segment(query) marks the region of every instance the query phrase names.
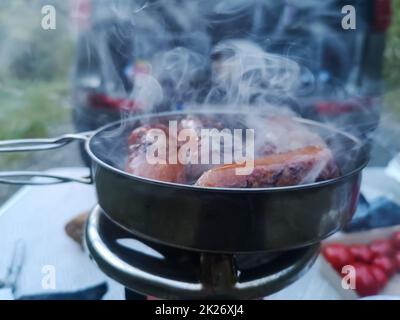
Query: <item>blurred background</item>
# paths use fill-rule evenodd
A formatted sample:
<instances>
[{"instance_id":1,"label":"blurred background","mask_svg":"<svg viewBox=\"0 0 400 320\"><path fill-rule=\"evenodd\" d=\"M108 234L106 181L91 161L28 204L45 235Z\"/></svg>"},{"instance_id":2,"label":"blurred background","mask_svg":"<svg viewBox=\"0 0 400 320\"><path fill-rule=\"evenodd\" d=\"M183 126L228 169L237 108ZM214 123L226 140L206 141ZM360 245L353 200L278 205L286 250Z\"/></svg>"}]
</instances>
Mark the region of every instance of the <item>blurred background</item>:
<instances>
[{"instance_id":1,"label":"blurred background","mask_svg":"<svg viewBox=\"0 0 400 320\"><path fill-rule=\"evenodd\" d=\"M146 72L147 64L155 50L162 50L171 43L202 51L222 40L249 36L267 51L282 54L295 60L309 69L317 84L313 89L293 103L294 110L304 116L341 122L344 117L350 125L355 119L366 126L364 134L369 137L371 132L375 141L371 164L383 166L400 151L400 54L400 1L378 0L354 1L290 1L255 0L201 1L201 19L191 19L197 8L188 4L200 1L151 1L54 0L50 1L2 0L0 7L0 140L56 136L67 132L91 130L118 117L125 112L134 113L142 111L130 97L134 84L134 73ZM39 170L55 167L83 165L79 148L75 145L57 151L32 154L1 154L0 159L0 170ZM350 2L357 8L357 30L344 31L340 26L341 7ZM56 8L56 30L41 29L42 7L49 4ZM146 20L147 11L157 19L168 32L159 39L152 34L157 26ZM17 187L0 185L0 204L16 191ZM173 108L183 101L177 100Z\"/></svg>"}]
</instances>

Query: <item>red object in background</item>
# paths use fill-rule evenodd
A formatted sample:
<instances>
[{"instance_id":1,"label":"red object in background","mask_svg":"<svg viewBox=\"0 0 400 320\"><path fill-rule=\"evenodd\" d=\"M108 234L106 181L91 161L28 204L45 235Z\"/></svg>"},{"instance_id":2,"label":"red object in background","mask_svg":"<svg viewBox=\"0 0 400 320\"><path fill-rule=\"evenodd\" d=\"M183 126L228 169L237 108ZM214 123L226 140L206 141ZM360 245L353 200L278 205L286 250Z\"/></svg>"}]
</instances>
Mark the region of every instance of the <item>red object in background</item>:
<instances>
[{"instance_id":1,"label":"red object in background","mask_svg":"<svg viewBox=\"0 0 400 320\"><path fill-rule=\"evenodd\" d=\"M80 29L87 29L90 25L90 20L92 9L92 5L91 0L73 0L72 3L71 13L71 17L75 20L77 24Z\"/></svg>"},{"instance_id":2,"label":"red object in background","mask_svg":"<svg viewBox=\"0 0 400 320\"><path fill-rule=\"evenodd\" d=\"M97 93L89 95L88 99L91 106L99 108L106 108L113 109L117 111L141 111L140 106L135 101L127 99L121 98L117 98L111 97L104 94Z\"/></svg>"},{"instance_id":3,"label":"red object in background","mask_svg":"<svg viewBox=\"0 0 400 320\"><path fill-rule=\"evenodd\" d=\"M356 106L350 102L331 102L327 101L329 102L320 102L316 104L316 109L318 113L323 114L335 114L335 115L344 113L348 113L352 112L356 110Z\"/></svg>"},{"instance_id":4,"label":"red object in background","mask_svg":"<svg viewBox=\"0 0 400 320\"><path fill-rule=\"evenodd\" d=\"M400 251L397 251L393 258L396 266L396 271L399 272L400 272Z\"/></svg>"},{"instance_id":5,"label":"red object in background","mask_svg":"<svg viewBox=\"0 0 400 320\"><path fill-rule=\"evenodd\" d=\"M344 114L369 110L375 105L376 105L377 101L376 97L363 97L361 98L355 98L346 100L338 101L320 101L315 104L315 109L318 114L336 116Z\"/></svg>"},{"instance_id":6,"label":"red object in background","mask_svg":"<svg viewBox=\"0 0 400 320\"><path fill-rule=\"evenodd\" d=\"M370 245L369 245L372 252L377 255L390 256L394 254L394 249L392 245L392 242L388 239L379 239L372 241Z\"/></svg>"},{"instance_id":7,"label":"red object in background","mask_svg":"<svg viewBox=\"0 0 400 320\"><path fill-rule=\"evenodd\" d=\"M372 264L380 268L385 272L388 277L390 277L395 273L396 269L395 261L390 257L381 255L382 256L377 256L373 259Z\"/></svg>"},{"instance_id":8,"label":"red object in background","mask_svg":"<svg viewBox=\"0 0 400 320\"><path fill-rule=\"evenodd\" d=\"M356 274L356 290L360 296L365 296L376 295L380 289L380 285L377 279L374 275L371 267L365 264L361 263L355 263L354 266Z\"/></svg>"},{"instance_id":9,"label":"red object in background","mask_svg":"<svg viewBox=\"0 0 400 320\"><path fill-rule=\"evenodd\" d=\"M396 271L400 273L400 230L391 235L389 239L377 239L373 241L368 245L364 244L351 244L347 245L343 243L334 243L326 245L322 250L322 253L325 258L340 275L343 265L351 265L355 268L356 288L357 293L361 296L377 295L382 290Z\"/></svg>"},{"instance_id":10,"label":"red object in background","mask_svg":"<svg viewBox=\"0 0 400 320\"><path fill-rule=\"evenodd\" d=\"M367 245L363 244L354 244L349 246L350 251L354 257L355 261L360 262L370 263L373 260L374 256L373 252L371 250Z\"/></svg>"},{"instance_id":11,"label":"red object in background","mask_svg":"<svg viewBox=\"0 0 400 320\"><path fill-rule=\"evenodd\" d=\"M350 250L346 245L338 243L334 243L326 246L322 249L322 253L327 261L331 264L334 269L340 273L341 273L342 267L354 263L354 258L350 251Z\"/></svg>"},{"instance_id":12,"label":"red object in background","mask_svg":"<svg viewBox=\"0 0 400 320\"><path fill-rule=\"evenodd\" d=\"M389 278L386 274L380 267L374 265L370 265L372 266L369 266L371 272L377 281L378 285L378 289L381 290L383 289L389 280Z\"/></svg>"},{"instance_id":13,"label":"red object in background","mask_svg":"<svg viewBox=\"0 0 400 320\"><path fill-rule=\"evenodd\" d=\"M397 232L396 232L392 235L391 239L392 245L395 249L400 250L400 231Z\"/></svg>"},{"instance_id":14,"label":"red object in background","mask_svg":"<svg viewBox=\"0 0 400 320\"><path fill-rule=\"evenodd\" d=\"M392 19L392 7L391 0L375 0L374 6L373 21L372 25L373 29L373 31L378 32L386 32L389 27L390 27Z\"/></svg>"}]
</instances>

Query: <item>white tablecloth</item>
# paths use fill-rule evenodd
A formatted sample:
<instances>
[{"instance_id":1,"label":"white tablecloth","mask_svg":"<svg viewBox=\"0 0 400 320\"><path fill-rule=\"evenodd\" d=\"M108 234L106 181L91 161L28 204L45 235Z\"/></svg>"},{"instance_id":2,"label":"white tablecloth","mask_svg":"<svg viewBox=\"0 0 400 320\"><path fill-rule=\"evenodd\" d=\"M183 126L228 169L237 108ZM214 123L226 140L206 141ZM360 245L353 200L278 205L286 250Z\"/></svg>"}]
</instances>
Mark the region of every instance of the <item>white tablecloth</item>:
<instances>
[{"instance_id":1,"label":"white tablecloth","mask_svg":"<svg viewBox=\"0 0 400 320\"><path fill-rule=\"evenodd\" d=\"M26 244L26 257L18 284L17 295L40 293L44 292L42 281L48 273L45 266L54 266L56 273L56 291L69 291L81 289L97 284L105 280L109 282L109 290L105 299L118 299L123 298L123 287L106 278L84 251L65 234L64 227L67 222L78 214L91 209L97 203L93 186L74 183L49 186L29 186L21 189L0 208L0 278L5 274L10 261L15 241L22 238ZM67 168L56 170L59 174L80 176L87 173L85 169L79 168Z\"/></svg>"}]
</instances>

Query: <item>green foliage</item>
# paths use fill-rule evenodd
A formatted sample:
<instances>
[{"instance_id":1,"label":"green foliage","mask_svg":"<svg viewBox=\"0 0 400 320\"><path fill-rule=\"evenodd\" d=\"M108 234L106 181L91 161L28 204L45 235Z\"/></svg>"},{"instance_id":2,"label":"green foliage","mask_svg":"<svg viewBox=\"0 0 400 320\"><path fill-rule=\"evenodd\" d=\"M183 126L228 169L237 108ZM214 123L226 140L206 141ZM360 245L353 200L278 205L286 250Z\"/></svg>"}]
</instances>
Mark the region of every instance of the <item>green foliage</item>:
<instances>
[{"instance_id":1,"label":"green foliage","mask_svg":"<svg viewBox=\"0 0 400 320\"><path fill-rule=\"evenodd\" d=\"M51 129L70 120L67 105L69 94L69 72L72 64L74 45L73 36L69 14L70 1L60 0L9 0L5 1L0 0L0 140L45 137L53 134ZM43 30L41 26L42 15L41 11L42 5L52 4L56 7L57 30ZM0 168L7 168L12 164L26 159L31 155L26 153L8 153L0 156Z\"/></svg>"},{"instance_id":2,"label":"green foliage","mask_svg":"<svg viewBox=\"0 0 400 320\"><path fill-rule=\"evenodd\" d=\"M42 1L35 1L13 0L1 5L0 12L0 78L13 77L22 80L51 80L66 76L69 71L70 64L65 62L70 61L73 53L73 39L71 31L71 20L68 13L69 2L59 0L48 1L45 3ZM41 26L41 20L43 17L41 9L44 4L51 4L55 6L57 26L56 30L43 30Z\"/></svg>"},{"instance_id":3,"label":"green foliage","mask_svg":"<svg viewBox=\"0 0 400 320\"><path fill-rule=\"evenodd\" d=\"M59 105L67 100L68 94L69 71L72 63L73 53L73 38L70 26L71 21L68 10L69 2L61 0L38 1L18 0L0 2L0 140L5 139L46 136L50 125L59 123L67 119L68 109ZM41 26L42 13L41 9L44 4L54 5L56 9L57 30L43 30Z\"/></svg>"},{"instance_id":4,"label":"green foliage","mask_svg":"<svg viewBox=\"0 0 400 320\"><path fill-rule=\"evenodd\" d=\"M393 11L393 15L391 27L387 35L387 40L385 53L384 76L388 87L391 88L395 87L398 88L400 84L400 25L400 1L396 0L392 0Z\"/></svg>"},{"instance_id":5,"label":"green foliage","mask_svg":"<svg viewBox=\"0 0 400 320\"><path fill-rule=\"evenodd\" d=\"M390 112L390 113L396 120L400 120L400 88L396 88L398 89L391 90L386 92L384 96L384 101L385 109Z\"/></svg>"},{"instance_id":6,"label":"green foliage","mask_svg":"<svg viewBox=\"0 0 400 320\"><path fill-rule=\"evenodd\" d=\"M61 123L68 119L68 108L59 105L67 100L67 83L55 82L50 83L46 82L30 83L20 82L13 85L12 90L0 90L0 101L1 105L0 122L0 140L7 139L11 139L39 137L43 137L48 135L49 126Z\"/></svg>"},{"instance_id":7,"label":"green foliage","mask_svg":"<svg viewBox=\"0 0 400 320\"><path fill-rule=\"evenodd\" d=\"M385 52L384 75L386 84L385 103L386 108L396 117L400 118L400 43L400 1L396 0L392 0L393 10L393 18L390 30L387 35L387 40Z\"/></svg>"},{"instance_id":8,"label":"green foliage","mask_svg":"<svg viewBox=\"0 0 400 320\"><path fill-rule=\"evenodd\" d=\"M25 82L13 80L9 87L0 87L0 140L11 139L17 139L41 137L46 137L51 135L50 129L55 126L67 122L69 118L69 111L66 107L61 105L68 99L68 84L65 82ZM0 168L9 168L10 164L18 162L26 159L31 155L26 153L8 153L0 156Z\"/></svg>"}]
</instances>

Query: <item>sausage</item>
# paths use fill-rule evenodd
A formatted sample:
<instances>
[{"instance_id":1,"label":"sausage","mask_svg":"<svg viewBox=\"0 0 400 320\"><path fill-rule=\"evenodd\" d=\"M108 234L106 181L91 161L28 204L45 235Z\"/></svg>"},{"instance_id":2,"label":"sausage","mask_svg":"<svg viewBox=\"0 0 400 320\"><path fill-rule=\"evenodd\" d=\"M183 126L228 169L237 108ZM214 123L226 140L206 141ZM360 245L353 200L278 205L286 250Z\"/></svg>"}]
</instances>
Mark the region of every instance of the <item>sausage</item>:
<instances>
[{"instance_id":1,"label":"sausage","mask_svg":"<svg viewBox=\"0 0 400 320\"><path fill-rule=\"evenodd\" d=\"M257 159L254 163L254 170L248 175L238 175L235 170L244 166L240 164L225 165L211 169L203 174L196 183L197 186L210 187L240 188L275 187L291 186L296 185L334 178L339 175L339 170L333 161L333 157L329 149L321 146L310 146L278 154L274 154Z\"/></svg>"},{"instance_id":2,"label":"sausage","mask_svg":"<svg viewBox=\"0 0 400 320\"><path fill-rule=\"evenodd\" d=\"M146 161L144 153L141 153L134 156L130 157L127 167L126 171L129 173L146 178L151 179L167 182L178 183L186 183L185 172L185 167L179 163L175 164L150 164Z\"/></svg>"},{"instance_id":3,"label":"sausage","mask_svg":"<svg viewBox=\"0 0 400 320\"><path fill-rule=\"evenodd\" d=\"M179 163L175 164L151 164L146 158L146 153L147 149L151 144L146 141L146 136L150 129L162 129L168 139L168 128L161 124L151 126L142 126L133 130L129 138L129 155L126 167L126 171L129 173L146 178L167 182L178 183L185 183L186 179L185 166Z\"/></svg>"},{"instance_id":4,"label":"sausage","mask_svg":"<svg viewBox=\"0 0 400 320\"><path fill-rule=\"evenodd\" d=\"M256 138L257 139L256 143L259 147L257 154L266 155L290 151L310 146L314 146L327 147L324 140L319 135L300 123L288 117L282 116L272 116L265 118L265 121L258 123L262 125L262 127L257 129L258 132L262 132L262 134L258 134Z\"/></svg>"}]
</instances>

